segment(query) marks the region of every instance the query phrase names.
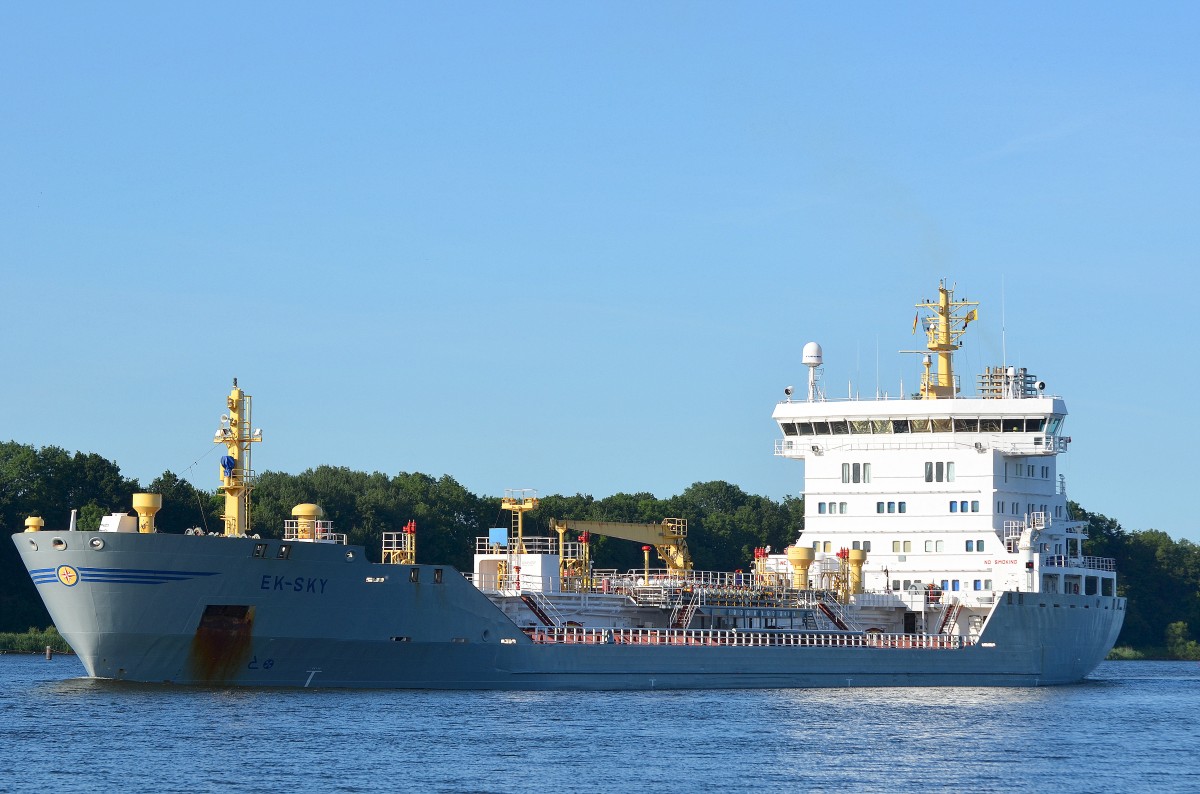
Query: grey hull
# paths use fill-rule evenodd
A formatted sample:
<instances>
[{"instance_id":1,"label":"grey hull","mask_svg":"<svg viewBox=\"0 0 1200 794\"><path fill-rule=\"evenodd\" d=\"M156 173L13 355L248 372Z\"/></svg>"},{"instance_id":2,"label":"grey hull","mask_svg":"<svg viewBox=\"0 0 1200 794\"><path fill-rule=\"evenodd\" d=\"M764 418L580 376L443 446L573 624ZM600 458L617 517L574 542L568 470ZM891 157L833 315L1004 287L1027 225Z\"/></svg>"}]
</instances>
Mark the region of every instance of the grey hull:
<instances>
[{"instance_id":1,"label":"grey hull","mask_svg":"<svg viewBox=\"0 0 1200 794\"><path fill-rule=\"evenodd\" d=\"M93 677L143 682L267 687L294 686L385 688L568 690L684 688L691 689L874 686L1035 686L1077 682L1090 673L1112 648L1125 616L1124 598L1030 593L1001 593L976 643L957 649L838 647L537 644L452 567L383 565L367 562L361 547L292 542L281 560L279 540L78 532L38 532L12 536L57 627ZM231 627L207 622L206 615L222 609L243 610L245 618Z\"/></svg>"}]
</instances>

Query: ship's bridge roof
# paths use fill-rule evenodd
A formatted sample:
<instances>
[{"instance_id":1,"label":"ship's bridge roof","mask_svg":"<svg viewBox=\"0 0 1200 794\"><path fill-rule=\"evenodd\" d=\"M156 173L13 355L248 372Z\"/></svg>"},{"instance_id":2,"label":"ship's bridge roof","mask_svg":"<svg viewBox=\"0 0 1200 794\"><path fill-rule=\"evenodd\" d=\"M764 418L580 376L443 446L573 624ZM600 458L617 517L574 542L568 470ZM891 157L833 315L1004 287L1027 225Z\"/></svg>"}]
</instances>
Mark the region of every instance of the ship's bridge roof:
<instances>
[{"instance_id":1,"label":"ship's bridge roof","mask_svg":"<svg viewBox=\"0 0 1200 794\"><path fill-rule=\"evenodd\" d=\"M814 421L834 419L967 418L1047 418L1053 416L1065 417L1067 412L1064 400L1056 396L1039 396L1030 398L987 399L976 397L934 400L914 399L825 400L815 401L784 401L777 404L771 417L778 421Z\"/></svg>"}]
</instances>

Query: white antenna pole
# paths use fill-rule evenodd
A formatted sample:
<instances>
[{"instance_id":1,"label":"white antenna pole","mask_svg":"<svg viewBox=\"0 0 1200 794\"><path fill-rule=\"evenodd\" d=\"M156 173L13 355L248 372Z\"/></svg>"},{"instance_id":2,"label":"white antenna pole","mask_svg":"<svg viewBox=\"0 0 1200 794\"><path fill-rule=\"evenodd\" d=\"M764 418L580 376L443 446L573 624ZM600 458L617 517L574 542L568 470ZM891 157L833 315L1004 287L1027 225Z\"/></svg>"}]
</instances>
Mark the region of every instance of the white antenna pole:
<instances>
[{"instance_id":1,"label":"white antenna pole","mask_svg":"<svg viewBox=\"0 0 1200 794\"><path fill-rule=\"evenodd\" d=\"M880 385L879 354L879 338L877 334L876 341L876 365L875 369L876 379L876 399L878 399L880 394Z\"/></svg>"},{"instance_id":2,"label":"white antenna pole","mask_svg":"<svg viewBox=\"0 0 1200 794\"><path fill-rule=\"evenodd\" d=\"M1006 338L1006 300L1004 275L1002 273L1002 366L1006 373L1007 369Z\"/></svg>"}]
</instances>

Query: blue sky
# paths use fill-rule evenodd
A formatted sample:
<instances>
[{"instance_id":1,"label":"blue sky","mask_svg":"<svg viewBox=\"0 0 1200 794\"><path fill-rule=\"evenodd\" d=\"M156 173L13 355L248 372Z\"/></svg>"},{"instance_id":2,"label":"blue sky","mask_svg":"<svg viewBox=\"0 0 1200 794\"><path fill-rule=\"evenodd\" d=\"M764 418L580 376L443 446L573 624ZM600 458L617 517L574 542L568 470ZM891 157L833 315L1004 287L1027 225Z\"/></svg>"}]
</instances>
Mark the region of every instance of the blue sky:
<instances>
[{"instance_id":1,"label":"blue sky","mask_svg":"<svg viewBox=\"0 0 1200 794\"><path fill-rule=\"evenodd\" d=\"M1125 525L1200 540L1187 461L1200 440L1195 414L1200 161L1200 76L1194 50L1200 6L1115 4L517 3L10 4L0 11L0 263L8 309L2 437L101 453L146 482L167 468L213 488L217 463L211 439L232 376L255 397L255 423L265 429L254 467L295 472L324 462L366 470L448 473L480 495L523 486L547 493L679 492L693 482L720 479L777 499L799 490L802 465L772 457L771 411L786 385L803 383L800 349L810 339L823 343L829 394L912 391L920 374L911 331L914 304L946 277L982 306L957 367L968 378L1006 352L1067 398L1074 451L1059 462L1072 499Z\"/></svg>"}]
</instances>

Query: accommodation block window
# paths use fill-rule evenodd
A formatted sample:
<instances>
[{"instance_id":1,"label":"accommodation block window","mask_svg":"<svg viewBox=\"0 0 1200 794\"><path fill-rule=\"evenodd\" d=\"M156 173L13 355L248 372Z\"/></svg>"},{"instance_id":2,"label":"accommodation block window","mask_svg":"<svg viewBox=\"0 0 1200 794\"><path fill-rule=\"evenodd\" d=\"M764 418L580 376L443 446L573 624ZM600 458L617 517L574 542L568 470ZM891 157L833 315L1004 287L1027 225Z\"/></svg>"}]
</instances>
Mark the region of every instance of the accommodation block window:
<instances>
[{"instance_id":1,"label":"accommodation block window","mask_svg":"<svg viewBox=\"0 0 1200 794\"><path fill-rule=\"evenodd\" d=\"M842 463L842 483L871 483L871 463Z\"/></svg>"}]
</instances>

